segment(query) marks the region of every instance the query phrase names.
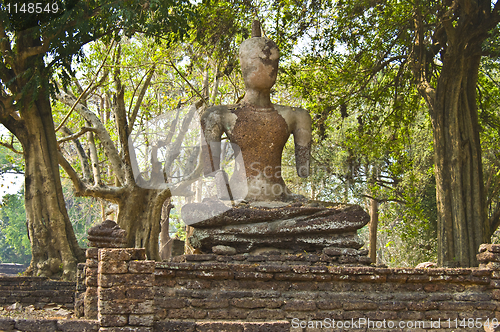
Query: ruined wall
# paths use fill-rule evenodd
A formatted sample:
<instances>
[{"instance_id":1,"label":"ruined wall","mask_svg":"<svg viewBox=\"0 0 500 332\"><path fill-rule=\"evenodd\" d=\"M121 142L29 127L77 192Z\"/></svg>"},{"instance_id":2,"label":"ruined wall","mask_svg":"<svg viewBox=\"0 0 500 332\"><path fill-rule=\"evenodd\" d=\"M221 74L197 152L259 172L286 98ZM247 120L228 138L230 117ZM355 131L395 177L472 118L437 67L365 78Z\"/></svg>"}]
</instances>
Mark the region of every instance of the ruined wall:
<instances>
[{"instance_id":1,"label":"ruined wall","mask_svg":"<svg viewBox=\"0 0 500 332\"><path fill-rule=\"evenodd\" d=\"M500 272L486 269L397 269L365 267L314 266L304 258L304 261L278 261L256 262L252 264L231 264L216 262L157 263L155 274L155 294L156 316L159 321L168 321L187 326L189 320L202 321L289 321L291 331L301 331L300 322L319 321L325 322L354 320L393 321L396 327L402 322L424 321L428 322L441 320L440 326L444 332L449 318L452 327L449 331L460 329L460 322L469 323L469 319L473 319L474 323L500 317ZM467 326L466 331L484 331L484 329ZM197 258L188 256L188 260Z\"/></svg>"},{"instance_id":2,"label":"ruined wall","mask_svg":"<svg viewBox=\"0 0 500 332\"><path fill-rule=\"evenodd\" d=\"M96 297L82 302L96 306L97 320L58 321L54 320L37 321L0 319L0 330L37 331L77 331L80 321L87 331L140 331L144 332L161 331L221 331L240 332L263 331L275 332L296 331L306 332L329 331L494 331L499 329L483 328L486 322L494 323L500 319L500 246L489 245L481 247L478 258L481 263L480 268L457 269L398 269L345 266L327 264L309 255L244 256L188 255L179 258L179 262L154 262L145 260L144 249L103 249L91 251L88 257L97 257L89 276L80 276L80 280L97 281ZM79 289L81 293L89 296L95 293ZM43 324L43 328L36 328L37 324Z\"/></svg>"},{"instance_id":3,"label":"ruined wall","mask_svg":"<svg viewBox=\"0 0 500 332\"><path fill-rule=\"evenodd\" d=\"M48 319L44 320L40 319L37 320L33 319L22 319L0 318L0 331L33 332L37 331L50 332L95 332L99 331L99 324L97 321L81 320L64 320Z\"/></svg>"},{"instance_id":4,"label":"ruined wall","mask_svg":"<svg viewBox=\"0 0 500 332\"><path fill-rule=\"evenodd\" d=\"M55 303L70 309L73 308L75 297L74 298L76 283L74 282L54 281L44 277L0 277L0 306L9 305L18 302L24 306L31 305L42 306L49 303Z\"/></svg>"}]
</instances>

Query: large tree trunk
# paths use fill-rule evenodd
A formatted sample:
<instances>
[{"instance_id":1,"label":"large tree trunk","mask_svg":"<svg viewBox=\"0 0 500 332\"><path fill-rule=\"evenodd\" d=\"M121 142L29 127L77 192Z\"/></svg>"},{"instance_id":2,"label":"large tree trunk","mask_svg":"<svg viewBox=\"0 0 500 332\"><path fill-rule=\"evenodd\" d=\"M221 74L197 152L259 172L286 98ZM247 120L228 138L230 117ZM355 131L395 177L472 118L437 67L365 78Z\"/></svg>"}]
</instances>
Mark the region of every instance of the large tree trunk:
<instances>
[{"instance_id":1,"label":"large tree trunk","mask_svg":"<svg viewBox=\"0 0 500 332\"><path fill-rule=\"evenodd\" d=\"M26 103L20 112L25 124L25 129L18 137L22 144L25 163L25 204L29 235L32 251L32 260L27 271L29 275L50 277L61 276L65 279L72 280L76 275L77 262L84 261L84 255L78 244L68 216L63 196L59 173L57 144L51 110L51 106L46 92L41 88L34 103Z\"/></svg>"},{"instance_id":2,"label":"large tree trunk","mask_svg":"<svg viewBox=\"0 0 500 332\"><path fill-rule=\"evenodd\" d=\"M159 241L161 214L163 204L168 197L169 192L159 190L142 188L137 186L126 188L126 193L120 199L118 206L117 224L127 232L127 247L132 248L145 248L147 259L160 261L159 248Z\"/></svg>"},{"instance_id":3,"label":"large tree trunk","mask_svg":"<svg viewBox=\"0 0 500 332\"><path fill-rule=\"evenodd\" d=\"M486 206L484 191L480 142L476 100L476 86L481 54L480 44L460 42L456 45L450 45L446 53L440 77L437 84L433 106L430 110L433 128L438 221L438 264L442 266L457 266L468 267L477 265L476 254L480 244L489 242L489 226L487 221Z\"/></svg>"},{"instance_id":4,"label":"large tree trunk","mask_svg":"<svg viewBox=\"0 0 500 332\"><path fill-rule=\"evenodd\" d=\"M5 98L3 90L0 117L2 122L18 139L22 144L25 166L25 204L28 233L31 244L32 259L26 274L35 276L60 277L70 280L75 278L77 263L84 260L84 253L80 250L67 213L60 180L58 161L58 150L48 90L50 73L45 67L44 52L39 50L42 46L40 38L30 30L16 31L15 40L15 52L10 53L10 48L3 44L4 51L13 57L9 71L2 71L3 84L7 84L13 95L13 99ZM0 26L0 35L6 31ZM9 83L5 77L11 78ZM4 37L4 42L9 43Z\"/></svg>"}]
</instances>

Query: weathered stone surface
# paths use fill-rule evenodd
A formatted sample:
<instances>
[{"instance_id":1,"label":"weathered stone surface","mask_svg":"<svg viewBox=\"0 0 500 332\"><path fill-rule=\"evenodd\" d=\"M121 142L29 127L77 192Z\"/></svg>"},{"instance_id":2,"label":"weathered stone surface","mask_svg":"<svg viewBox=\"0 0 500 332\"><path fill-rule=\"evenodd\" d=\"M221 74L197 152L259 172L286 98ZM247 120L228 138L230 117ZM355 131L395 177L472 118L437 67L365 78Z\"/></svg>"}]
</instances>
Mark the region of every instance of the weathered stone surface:
<instances>
[{"instance_id":1,"label":"weathered stone surface","mask_svg":"<svg viewBox=\"0 0 500 332\"><path fill-rule=\"evenodd\" d=\"M121 249L108 248L104 249L99 249L99 261L121 261L142 260L146 260L146 254L144 248L125 248Z\"/></svg>"},{"instance_id":2,"label":"weathered stone surface","mask_svg":"<svg viewBox=\"0 0 500 332\"><path fill-rule=\"evenodd\" d=\"M155 261L147 261L139 260L137 261L130 261L128 264L128 270L130 273L143 274L147 274L154 273L155 267Z\"/></svg>"},{"instance_id":3,"label":"weathered stone surface","mask_svg":"<svg viewBox=\"0 0 500 332\"><path fill-rule=\"evenodd\" d=\"M122 285L127 286L153 286L154 282L154 274L132 274L126 273L128 274L103 274L99 275L99 283L100 287L106 288L118 286Z\"/></svg>"},{"instance_id":4,"label":"weathered stone surface","mask_svg":"<svg viewBox=\"0 0 500 332\"><path fill-rule=\"evenodd\" d=\"M21 320L16 320L15 325L15 329L17 330L35 332L41 332L56 331L57 325L57 320L39 320L23 319L19 319Z\"/></svg>"},{"instance_id":5,"label":"weathered stone surface","mask_svg":"<svg viewBox=\"0 0 500 332\"><path fill-rule=\"evenodd\" d=\"M98 313L97 302L97 288L95 287L87 287L84 300L84 317L87 319L97 319Z\"/></svg>"},{"instance_id":6,"label":"weathered stone surface","mask_svg":"<svg viewBox=\"0 0 500 332\"><path fill-rule=\"evenodd\" d=\"M154 327L155 331L159 331L180 332L195 332L196 328L196 324L195 322L183 321L161 321L159 322L155 322Z\"/></svg>"},{"instance_id":7,"label":"weathered stone surface","mask_svg":"<svg viewBox=\"0 0 500 332\"><path fill-rule=\"evenodd\" d=\"M13 319L7 318L0 318L0 330L3 331L9 331L14 330L15 321Z\"/></svg>"},{"instance_id":8,"label":"weathered stone surface","mask_svg":"<svg viewBox=\"0 0 500 332\"><path fill-rule=\"evenodd\" d=\"M106 220L103 222L93 227L88 230L88 235L89 247L108 248L122 248L126 246L126 231L120 228L114 221L110 220Z\"/></svg>"},{"instance_id":9,"label":"weathered stone surface","mask_svg":"<svg viewBox=\"0 0 500 332\"><path fill-rule=\"evenodd\" d=\"M500 253L494 253L489 251L485 251L478 254L477 255L477 260L480 262L500 262Z\"/></svg>"},{"instance_id":10,"label":"weathered stone surface","mask_svg":"<svg viewBox=\"0 0 500 332\"><path fill-rule=\"evenodd\" d=\"M130 314L128 320L128 324L132 326L153 326L154 320L154 315L152 314Z\"/></svg>"},{"instance_id":11,"label":"weathered stone surface","mask_svg":"<svg viewBox=\"0 0 500 332\"><path fill-rule=\"evenodd\" d=\"M218 245L213 247L212 248L212 252L219 255L235 255L237 252L235 248L228 246L222 245Z\"/></svg>"},{"instance_id":12,"label":"weathered stone surface","mask_svg":"<svg viewBox=\"0 0 500 332\"><path fill-rule=\"evenodd\" d=\"M123 300L101 301L99 303L99 313L102 315L129 314L150 314L154 313L154 309L153 300L122 299Z\"/></svg>"},{"instance_id":13,"label":"weathered stone surface","mask_svg":"<svg viewBox=\"0 0 500 332\"><path fill-rule=\"evenodd\" d=\"M128 271L128 265L126 261L100 261L98 267L98 273L113 274L118 274L127 273Z\"/></svg>"},{"instance_id":14,"label":"weathered stone surface","mask_svg":"<svg viewBox=\"0 0 500 332\"><path fill-rule=\"evenodd\" d=\"M364 226L369 220L368 214L358 206L347 206L340 209L319 207L314 208L304 207L304 215L300 216L300 212L301 207L289 207L250 209L244 208L244 213L261 213L262 220L268 220L263 217L266 213L270 214L269 218L279 217L280 214L287 217L291 214L299 215L293 218L247 224L229 224L222 227L200 227L193 225L195 229L193 234L189 239L192 246L206 252L211 252L212 248L220 245L229 246L236 249L239 253L249 252L261 248L287 249L297 252L321 250L326 247L349 248L340 252L340 254L349 255L359 254L359 251L352 251L361 247L363 243L356 234L356 230ZM217 215L217 225L225 217ZM240 219L249 218L242 214ZM239 218L235 214L236 221ZM334 254L331 248L330 254ZM291 213L288 209L293 209Z\"/></svg>"},{"instance_id":15,"label":"weathered stone surface","mask_svg":"<svg viewBox=\"0 0 500 332\"><path fill-rule=\"evenodd\" d=\"M152 332L154 331L152 327L141 327L129 326L125 326L123 327L101 327L99 331L100 332Z\"/></svg>"},{"instance_id":16,"label":"weathered stone surface","mask_svg":"<svg viewBox=\"0 0 500 332\"><path fill-rule=\"evenodd\" d=\"M97 321L93 320L58 320L57 323L58 330L65 332L95 332L99 331L99 325Z\"/></svg>"}]
</instances>

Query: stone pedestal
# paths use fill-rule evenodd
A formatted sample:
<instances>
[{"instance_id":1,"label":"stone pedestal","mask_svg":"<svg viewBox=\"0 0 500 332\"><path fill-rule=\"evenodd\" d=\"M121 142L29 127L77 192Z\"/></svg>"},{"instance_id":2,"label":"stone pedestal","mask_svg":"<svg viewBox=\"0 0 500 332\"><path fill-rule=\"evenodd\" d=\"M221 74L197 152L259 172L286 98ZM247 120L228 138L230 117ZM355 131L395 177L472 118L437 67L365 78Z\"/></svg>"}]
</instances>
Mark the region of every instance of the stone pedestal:
<instances>
[{"instance_id":1,"label":"stone pedestal","mask_svg":"<svg viewBox=\"0 0 500 332\"><path fill-rule=\"evenodd\" d=\"M98 318L100 325L100 332L123 331L146 332L153 331L154 319L154 279L155 261L146 261L145 249L132 249L111 248L99 250L98 277Z\"/></svg>"},{"instance_id":2,"label":"stone pedestal","mask_svg":"<svg viewBox=\"0 0 500 332\"><path fill-rule=\"evenodd\" d=\"M205 254L217 253L221 247L229 253L241 254L243 253L258 254L264 251L276 250L285 254L310 253L321 254L326 252L339 256L345 251L351 252L356 251L362 247L363 243L357 235L357 231L369 222L370 217L362 208L356 205L346 205L323 202L296 202L292 203L274 202L259 202L239 205L224 211L223 202L211 200L203 203L188 204L182 208L182 216L185 222L194 228L193 234L189 239L191 245Z\"/></svg>"},{"instance_id":3,"label":"stone pedestal","mask_svg":"<svg viewBox=\"0 0 500 332\"><path fill-rule=\"evenodd\" d=\"M486 268L492 270L500 270L500 244L482 244L479 249L479 253L477 255L477 259L480 264L479 267L482 268Z\"/></svg>"}]
</instances>

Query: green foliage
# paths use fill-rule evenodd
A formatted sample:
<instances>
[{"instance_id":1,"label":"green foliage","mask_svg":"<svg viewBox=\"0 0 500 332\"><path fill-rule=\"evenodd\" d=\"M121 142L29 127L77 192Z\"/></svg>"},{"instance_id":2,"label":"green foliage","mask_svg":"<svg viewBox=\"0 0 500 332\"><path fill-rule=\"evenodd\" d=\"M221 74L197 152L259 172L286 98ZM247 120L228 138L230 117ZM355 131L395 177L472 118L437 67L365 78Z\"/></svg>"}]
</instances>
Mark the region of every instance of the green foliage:
<instances>
[{"instance_id":1,"label":"green foliage","mask_svg":"<svg viewBox=\"0 0 500 332\"><path fill-rule=\"evenodd\" d=\"M80 247L85 248L88 246L87 241L87 232L89 228L102 221L100 212L101 206L100 202L95 199L86 197L74 197L71 183L67 180L63 178L63 192L68 213L75 235Z\"/></svg>"},{"instance_id":2,"label":"green foliage","mask_svg":"<svg viewBox=\"0 0 500 332\"><path fill-rule=\"evenodd\" d=\"M24 195L22 191L21 193L10 195L5 195L0 206L0 262L9 263L18 263L28 265L31 259L31 247L27 232L26 219L24 205Z\"/></svg>"}]
</instances>

